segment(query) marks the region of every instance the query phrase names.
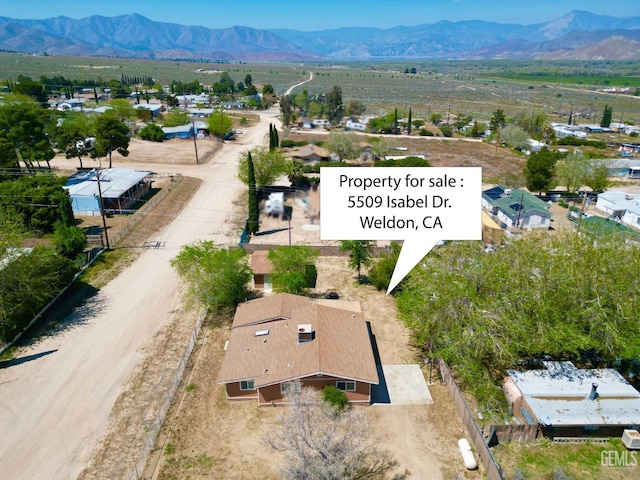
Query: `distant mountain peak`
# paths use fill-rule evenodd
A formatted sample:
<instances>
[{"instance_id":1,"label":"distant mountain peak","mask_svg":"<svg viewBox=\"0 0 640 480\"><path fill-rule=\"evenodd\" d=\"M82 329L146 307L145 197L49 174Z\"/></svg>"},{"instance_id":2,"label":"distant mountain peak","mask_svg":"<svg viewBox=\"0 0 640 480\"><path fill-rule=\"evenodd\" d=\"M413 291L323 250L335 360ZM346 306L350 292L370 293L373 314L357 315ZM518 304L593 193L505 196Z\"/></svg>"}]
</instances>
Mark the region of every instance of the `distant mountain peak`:
<instances>
[{"instance_id":1,"label":"distant mountain peak","mask_svg":"<svg viewBox=\"0 0 640 480\"><path fill-rule=\"evenodd\" d=\"M541 58L557 50L568 56L576 49L586 52L602 51L596 55L613 55L624 58L635 58L635 45L618 40L590 50L589 45L604 41L614 34L635 41L640 28L640 17L622 18L598 15L578 9L549 22L532 25L505 24L476 20L452 22L445 20L430 24L389 28L347 28L310 32L286 29L266 30L237 25L223 30L154 21L138 13L109 17L95 15L77 20L64 16L41 20L15 19L0 16L0 49L30 52L44 52L54 55L105 55L147 58L168 58L217 59L223 56L231 60L283 60L395 58ZM614 44L624 51L615 53L609 45ZM561 48L549 41L562 43Z\"/></svg>"}]
</instances>

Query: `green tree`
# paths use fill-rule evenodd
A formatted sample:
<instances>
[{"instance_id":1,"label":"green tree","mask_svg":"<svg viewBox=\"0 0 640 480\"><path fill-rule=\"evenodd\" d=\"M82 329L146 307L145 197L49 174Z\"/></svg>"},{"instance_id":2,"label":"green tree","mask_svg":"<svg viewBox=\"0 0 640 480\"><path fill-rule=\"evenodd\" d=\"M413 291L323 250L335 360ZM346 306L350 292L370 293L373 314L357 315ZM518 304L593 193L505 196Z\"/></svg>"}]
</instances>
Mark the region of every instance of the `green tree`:
<instances>
[{"instance_id":1,"label":"green tree","mask_svg":"<svg viewBox=\"0 0 640 480\"><path fill-rule=\"evenodd\" d=\"M430 120L433 125L439 125L442 121L442 114L438 112L433 112L435 113L431 113L429 117Z\"/></svg>"},{"instance_id":2,"label":"green tree","mask_svg":"<svg viewBox=\"0 0 640 480\"><path fill-rule=\"evenodd\" d=\"M0 269L0 339L6 342L13 340L18 333L23 330L38 312L59 293L61 289L69 283L75 274L75 268L71 261L56 253L54 249L38 246L29 253L25 252L10 259L4 268Z\"/></svg>"},{"instance_id":3,"label":"green tree","mask_svg":"<svg viewBox=\"0 0 640 480\"><path fill-rule=\"evenodd\" d=\"M640 248L637 243L630 244L625 237L610 235L595 239L568 231L560 231L551 236L545 233L526 235L491 254L482 253L482 245L475 242L454 242L430 252L408 276L398 302L401 317L412 332L412 339L427 353L432 345L434 355L443 357L455 370L462 383L476 397L482 409L503 411L506 406L500 385L506 370L546 356L552 359L564 359L610 366L617 358L628 362L640 354L640 333L637 327L637 313L640 308L640 296L619 294L635 291L640 263ZM588 275L596 267L599 274Z\"/></svg>"},{"instance_id":4,"label":"green tree","mask_svg":"<svg viewBox=\"0 0 640 480\"><path fill-rule=\"evenodd\" d=\"M585 185L585 181L589 167L588 162L584 154L580 153L572 153L563 158L559 159L555 168L557 183L566 187L567 191L573 193L577 191L581 186Z\"/></svg>"},{"instance_id":5,"label":"green tree","mask_svg":"<svg viewBox=\"0 0 640 480\"><path fill-rule=\"evenodd\" d=\"M38 174L30 176L22 176L10 181L0 182L0 211L19 222L28 231L40 234L48 234L53 232L55 223L59 221L68 226L74 225L74 220L72 208L68 193L63 187L66 179L49 175Z\"/></svg>"},{"instance_id":6,"label":"green tree","mask_svg":"<svg viewBox=\"0 0 640 480\"><path fill-rule=\"evenodd\" d=\"M584 184L590 187L595 192L603 192L609 186L609 175L606 161L598 159L589 159L587 170L584 180Z\"/></svg>"},{"instance_id":7,"label":"green tree","mask_svg":"<svg viewBox=\"0 0 640 480\"><path fill-rule=\"evenodd\" d=\"M115 115L119 119L123 121L131 121L137 118L138 110L131 105L128 100L124 99L115 99L110 101L108 105L109 109L107 113L110 115Z\"/></svg>"},{"instance_id":8,"label":"green tree","mask_svg":"<svg viewBox=\"0 0 640 480\"><path fill-rule=\"evenodd\" d=\"M492 132L495 133L506 126L506 119L503 109L498 109L492 114L489 126Z\"/></svg>"},{"instance_id":9,"label":"green tree","mask_svg":"<svg viewBox=\"0 0 640 480\"><path fill-rule=\"evenodd\" d=\"M337 125L341 121L344 114L344 107L342 97L342 89L336 85L332 89L326 96L326 108L325 112L329 121L330 121L332 125Z\"/></svg>"},{"instance_id":10,"label":"green tree","mask_svg":"<svg viewBox=\"0 0 640 480\"><path fill-rule=\"evenodd\" d=\"M269 84L264 84L262 90L263 95L272 95L275 93L274 90L273 85Z\"/></svg>"},{"instance_id":11,"label":"green tree","mask_svg":"<svg viewBox=\"0 0 640 480\"><path fill-rule=\"evenodd\" d=\"M401 251L401 245L396 242L391 242L390 249L382 253L374 265L370 270L368 274L369 280L376 289L385 291L388 289L393 272ZM394 296L401 292L404 280L393 290Z\"/></svg>"},{"instance_id":12,"label":"green tree","mask_svg":"<svg viewBox=\"0 0 640 480\"><path fill-rule=\"evenodd\" d=\"M538 152L533 153L528 157L526 165L523 172L527 182L527 188L533 192L543 192L553 187L555 174L555 166L560 154L545 147Z\"/></svg>"},{"instance_id":13,"label":"green tree","mask_svg":"<svg viewBox=\"0 0 640 480\"><path fill-rule=\"evenodd\" d=\"M408 135L411 135L412 121L412 111L413 110L409 109L409 113L407 125L407 131Z\"/></svg>"},{"instance_id":14,"label":"green tree","mask_svg":"<svg viewBox=\"0 0 640 480\"><path fill-rule=\"evenodd\" d=\"M527 131L515 125L511 124L505 127L500 131L500 135L501 141L509 147L518 150L526 150L529 146L528 141L530 137Z\"/></svg>"},{"instance_id":15,"label":"green tree","mask_svg":"<svg viewBox=\"0 0 640 480\"><path fill-rule=\"evenodd\" d=\"M345 110L348 115L352 117L359 117L365 113L366 107L364 103L358 100L353 99L348 101L346 105Z\"/></svg>"},{"instance_id":16,"label":"green tree","mask_svg":"<svg viewBox=\"0 0 640 480\"><path fill-rule=\"evenodd\" d=\"M53 243L57 252L61 255L72 260L85 249L87 242L85 233L74 225L69 226L58 220L54 225Z\"/></svg>"},{"instance_id":17,"label":"green tree","mask_svg":"<svg viewBox=\"0 0 640 480\"><path fill-rule=\"evenodd\" d=\"M36 101L43 106L47 104L47 95L42 83L32 80L31 78L19 75L17 81L12 89L12 93L31 97Z\"/></svg>"},{"instance_id":18,"label":"green tree","mask_svg":"<svg viewBox=\"0 0 640 480\"><path fill-rule=\"evenodd\" d=\"M255 179L258 190L265 186L271 185L277 180L280 175L287 173L287 162L283 153L279 150L270 151L266 148L258 147L252 150L252 157L255 173ZM248 185L249 179L248 174L249 170L247 165L249 152L248 151L242 154L238 167L238 178L244 183Z\"/></svg>"},{"instance_id":19,"label":"green tree","mask_svg":"<svg viewBox=\"0 0 640 480\"><path fill-rule=\"evenodd\" d=\"M138 135L141 139L150 141L159 142L164 141L165 137L164 132L160 126L154 123L150 123L141 128Z\"/></svg>"},{"instance_id":20,"label":"green tree","mask_svg":"<svg viewBox=\"0 0 640 480\"><path fill-rule=\"evenodd\" d=\"M251 152L249 151L246 158L247 180L248 190L248 219L247 226L250 234L255 234L259 229L259 204L257 187L256 182L254 164L252 158Z\"/></svg>"},{"instance_id":21,"label":"green tree","mask_svg":"<svg viewBox=\"0 0 640 480\"><path fill-rule=\"evenodd\" d=\"M340 250L349 252L349 266L357 271L358 281L362 281L361 269L371 264L372 258L372 252L376 242L365 240L355 240L351 241L342 241Z\"/></svg>"},{"instance_id":22,"label":"green tree","mask_svg":"<svg viewBox=\"0 0 640 480\"><path fill-rule=\"evenodd\" d=\"M354 159L358 154L357 145L359 138L355 133L331 132L327 138L325 145L328 150L338 156L341 162L344 158Z\"/></svg>"},{"instance_id":23,"label":"green tree","mask_svg":"<svg viewBox=\"0 0 640 480\"><path fill-rule=\"evenodd\" d=\"M49 162L55 155L49 140L45 126L48 122L49 113L45 111L39 103L30 97L22 95L8 95L3 98L3 102L0 106L0 129L4 152L9 150L7 143L13 146L15 150L15 157L11 155L1 163L11 163L16 158L24 163L25 167L32 171L37 164L44 160L49 167Z\"/></svg>"},{"instance_id":24,"label":"green tree","mask_svg":"<svg viewBox=\"0 0 640 480\"><path fill-rule=\"evenodd\" d=\"M247 73L244 78L244 84L248 86L253 84L253 80L251 74Z\"/></svg>"},{"instance_id":25,"label":"green tree","mask_svg":"<svg viewBox=\"0 0 640 480\"><path fill-rule=\"evenodd\" d=\"M244 250L221 248L216 247L212 241L201 241L192 245L184 246L176 257L171 260L171 264L188 284L188 293L191 298L212 311L217 311L234 308L251 295L248 285L251 279L251 274Z\"/></svg>"},{"instance_id":26,"label":"green tree","mask_svg":"<svg viewBox=\"0 0 640 480\"><path fill-rule=\"evenodd\" d=\"M87 141L92 135L93 129L92 120L85 114L81 112L70 111L65 113L63 117L59 119L53 131L56 144L58 149L63 150L66 158L78 157L80 168L83 168L82 157L89 156L93 147L93 143L91 140Z\"/></svg>"},{"instance_id":27,"label":"green tree","mask_svg":"<svg viewBox=\"0 0 640 480\"><path fill-rule=\"evenodd\" d=\"M108 156L109 160L109 168L112 168L112 153L115 151L124 157L129 155L130 132L126 123L115 115L108 111L96 118L94 126L96 142L91 156L95 158Z\"/></svg>"},{"instance_id":28,"label":"green tree","mask_svg":"<svg viewBox=\"0 0 640 480\"><path fill-rule=\"evenodd\" d=\"M189 115L186 111L182 111L178 109L171 109L168 113L164 115L163 121L163 125L167 127L172 127L181 126L189 123Z\"/></svg>"},{"instance_id":29,"label":"green tree","mask_svg":"<svg viewBox=\"0 0 640 480\"><path fill-rule=\"evenodd\" d=\"M284 127L286 127L291 123L293 106L291 99L289 95L283 95L280 99L280 109L282 120Z\"/></svg>"},{"instance_id":30,"label":"green tree","mask_svg":"<svg viewBox=\"0 0 640 480\"><path fill-rule=\"evenodd\" d=\"M277 292L281 292L295 294L303 294L315 284L315 264L318 252L310 247L302 246L284 246L269 251L268 257L273 267L271 275L273 284L273 289Z\"/></svg>"},{"instance_id":31,"label":"green tree","mask_svg":"<svg viewBox=\"0 0 640 480\"><path fill-rule=\"evenodd\" d=\"M604 128L608 128L610 126L612 119L612 115L613 107L606 105L605 105L602 117L601 119L600 126Z\"/></svg>"},{"instance_id":32,"label":"green tree","mask_svg":"<svg viewBox=\"0 0 640 480\"><path fill-rule=\"evenodd\" d=\"M221 111L217 111L210 115L207 123L209 132L215 136L220 139L231 129L232 125L232 121L230 117L225 114Z\"/></svg>"}]
</instances>

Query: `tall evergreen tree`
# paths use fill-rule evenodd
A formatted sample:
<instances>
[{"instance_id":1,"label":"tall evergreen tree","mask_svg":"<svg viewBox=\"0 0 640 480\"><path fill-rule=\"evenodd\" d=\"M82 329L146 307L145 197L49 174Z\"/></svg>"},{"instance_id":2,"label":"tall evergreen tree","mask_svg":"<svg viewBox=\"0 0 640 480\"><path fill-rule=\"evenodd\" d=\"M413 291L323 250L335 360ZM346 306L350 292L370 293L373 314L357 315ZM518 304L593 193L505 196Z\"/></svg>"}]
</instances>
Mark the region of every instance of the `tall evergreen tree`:
<instances>
[{"instance_id":1,"label":"tall evergreen tree","mask_svg":"<svg viewBox=\"0 0 640 480\"><path fill-rule=\"evenodd\" d=\"M393 133L397 135L398 133L398 110L399 109L395 108L394 113L394 122Z\"/></svg>"},{"instance_id":2,"label":"tall evergreen tree","mask_svg":"<svg viewBox=\"0 0 640 480\"><path fill-rule=\"evenodd\" d=\"M605 106L602 118L600 124L600 126L604 128L608 128L610 125L612 118L612 113L613 107L611 106L605 105Z\"/></svg>"},{"instance_id":3,"label":"tall evergreen tree","mask_svg":"<svg viewBox=\"0 0 640 480\"><path fill-rule=\"evenodd\" d=\"M411 135L412 119L412 111L410 107L409 111L408 120L408 126L407 124L408 131L408 135Z\"/></svg>"},{"instance_id":4,"label":"tall evergreen tree","mask_svg":"<svg viewBox=\"0 0 640 480\"><path fill-rule=\"evenodd\" d=\"M247 163L248 173L248 186L249 190L248 195L248 229L250 234L256 233L259 229L259 206L258 195L256 185L254 166L253 161L251 156L251 152L248 152L248 159Z\"/></svg>"},{"instance_id":5,"label":"tall evergreen tree","mask_svg":"<svg viewBox=\"0 0 640 480\"><path fill-rule=\"evenodd\" d=\"M573 117L572 109L571 108L570 115L568 121L568 125L572 125Z\"/></svg>"}]
</instances>

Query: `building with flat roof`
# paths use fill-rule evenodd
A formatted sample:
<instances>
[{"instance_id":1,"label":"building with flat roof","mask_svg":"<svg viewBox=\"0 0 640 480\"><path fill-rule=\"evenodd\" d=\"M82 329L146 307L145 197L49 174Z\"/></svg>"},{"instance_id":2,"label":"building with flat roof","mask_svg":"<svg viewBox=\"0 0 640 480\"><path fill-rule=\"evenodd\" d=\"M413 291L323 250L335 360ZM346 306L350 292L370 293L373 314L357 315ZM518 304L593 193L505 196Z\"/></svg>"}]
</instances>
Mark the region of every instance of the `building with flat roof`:
<instances>
[{"instance_id":1,"label":"building with flat roof","mask_svg":"<svg viewBox=\"0 0 640 480\"><path fill-rule=\"evenodd\" d=\"M526 423L539 424L543 433L548 436L582 436L587 435L610 436L620 436L624 429L640 429L640 393L615 370L610 368L592 369L580 369L567 361L543 361L544 368L525 371L508 370L509 377L505 381L504 387L514 415Z\"/></svg>"},{"instance_id":2,"label":"building with flat roof","mask_svg":"<svg viewBox=\"0 0 640 480\"><path fill-rule=\"evenodd\" d=\"M149 171L139 171L125 168L100 169L100 187L103 204L105 210L121 213L133 209L143 196L149 191L151 182L146 179L153 173ZM64 188L68 191L71 201L74 214L91 216L100 215L100 194L98 186L98 174L97 169L85 172L80 172L70 177Z\"/></svg>"}]
</instances>

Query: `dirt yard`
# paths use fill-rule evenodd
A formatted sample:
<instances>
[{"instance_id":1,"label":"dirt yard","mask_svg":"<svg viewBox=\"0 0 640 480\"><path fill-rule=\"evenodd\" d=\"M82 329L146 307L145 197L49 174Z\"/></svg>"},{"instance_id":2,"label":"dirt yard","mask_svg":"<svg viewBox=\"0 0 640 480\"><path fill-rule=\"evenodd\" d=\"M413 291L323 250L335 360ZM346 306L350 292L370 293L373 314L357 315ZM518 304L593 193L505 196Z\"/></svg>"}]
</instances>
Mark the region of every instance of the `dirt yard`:
<instances>
[{"instance_id":1,"label":"dirt yard","mask_svg":"<svg viewBox=\"0 0 640 480\"><path fill-rule=\"evenodd\" d=\"M230 318L215 318L206 327L203 342L195 354L193 368L184 379L177 398L158 440L158 444L145 475L157 479L199 479L212 478L243 479L256 477L278 479L277 470L281 458L262 443L263 435L277 424L280 408L258 407L255 402L227 402L223 388L216 383L224 352L224 343L228 339ZM467 435L445 388L436 379L437 372L433 370L434 382L429 388L435 404L401 406L379 405L361 407L367 414L372 432L397 459L396 478L413 478L422 480L455 478L458 472L463 472L461 478L483 478L480 472L465 472L457 447L457 440ZM355 283L355 272L348 268L346 257L319 257L318 262L318 281L314 293L319 295L329 292L338 292L343 300L358 300L366 317L370 322L382 362L386 364L418 363L422 360L411 346L409 333L398 321L394 300L370 286L360 286ZM423 369L428 380L429 371L427 366Z\"/></svg>"}]
</instances>

